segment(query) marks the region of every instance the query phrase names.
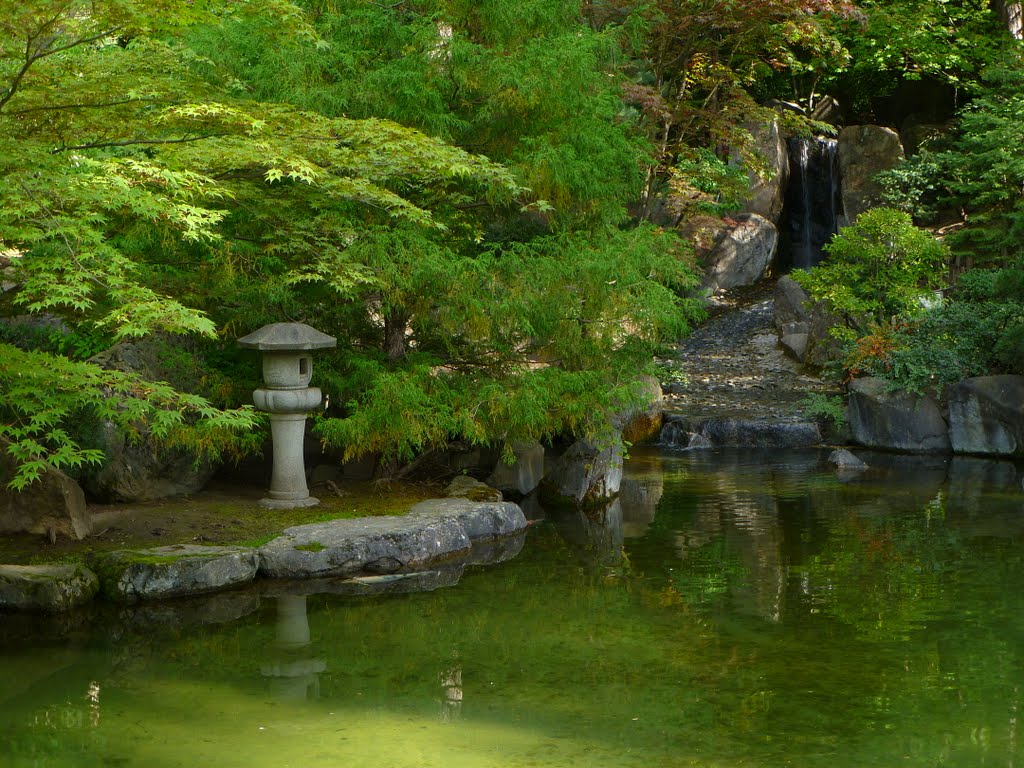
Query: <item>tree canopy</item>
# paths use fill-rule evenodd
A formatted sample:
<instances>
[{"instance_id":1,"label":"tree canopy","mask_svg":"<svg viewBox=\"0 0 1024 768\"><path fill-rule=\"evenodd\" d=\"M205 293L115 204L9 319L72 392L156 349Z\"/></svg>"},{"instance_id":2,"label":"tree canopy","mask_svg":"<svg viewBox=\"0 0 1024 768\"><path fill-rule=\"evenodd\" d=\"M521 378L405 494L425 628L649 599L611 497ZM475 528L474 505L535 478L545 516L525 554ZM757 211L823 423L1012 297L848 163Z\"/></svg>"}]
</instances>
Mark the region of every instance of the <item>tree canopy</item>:
<instances>
[{"instance_id":1,"label":"tree canopy","mask_svg":"<svg viewBox=\"0 0 1024 768\"><path fill-rule=\"evenodd\" d=\"M235 350L233 340L267 322L301 319L340 339L337 351L318 360L318 383L332 398L318 433L349 457L379 452L394 469L418 453L456 439L493 445L570 433L596 436L607 430L612 413L638 398L637 380L664 344L679 339L702 314L693 249L680 229L652 224L674 196L700 200L696 208L675 204L678 216L730 214L744 197L746 169L763 169L751 129L781 114L765 104L771 98L794 101L806 114L784 109L781 117L793 131L825 130L809 111L826 88L852 95L918 77L939 78L977 98L964 117L946 188L983 206L979 235L1013 239L1020 192L996 160L995 144L1010 136L1019 94L983 89L979 73L1008 46L981 0L861 0L760 0L745 3L594 0L414 0L385 4L357 0L0 0L0 269L0 438L23 467L13 483L24 486L48 465L76 468L102 459L75 424L102 419L213 453L244 450L260 421L245 403L256 376L255 360ZM114 344L146 338L185 339L206 372L184 391L100 368L90 357ZM969 156L992 159L977 175L964 164Z\"/></svg>"}]
</instances>

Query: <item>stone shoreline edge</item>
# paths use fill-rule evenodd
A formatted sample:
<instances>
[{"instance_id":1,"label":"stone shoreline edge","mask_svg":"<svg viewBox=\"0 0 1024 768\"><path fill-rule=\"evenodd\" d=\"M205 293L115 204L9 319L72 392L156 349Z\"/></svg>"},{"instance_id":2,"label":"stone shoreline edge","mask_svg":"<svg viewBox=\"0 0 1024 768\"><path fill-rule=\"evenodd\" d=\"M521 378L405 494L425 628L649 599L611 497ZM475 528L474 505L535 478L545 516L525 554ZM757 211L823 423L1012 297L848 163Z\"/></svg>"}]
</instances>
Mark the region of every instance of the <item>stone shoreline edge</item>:
<instances>
[{"instance_id":1,"label":"stone shoreline edge","mask_svg":"<svg viewBox=\"0 0 1024 768\"><path fill-rule=\"evenodd\" d=\"M440 563L484 559L473 555L494 549L492 542L524 532L528 524L522 509L513 502L478 502L457 498L421 501L403 516L345 519L291 527L262 547L186 545L115 551L97 556L86 565L0 565L0 610L58 613L80 606L100 597L122 604L206 594L245 585L258 579L333 580L412 573ZM519 548L502 548L501 560L517 552Z\"/></svg>"}]
</instances>

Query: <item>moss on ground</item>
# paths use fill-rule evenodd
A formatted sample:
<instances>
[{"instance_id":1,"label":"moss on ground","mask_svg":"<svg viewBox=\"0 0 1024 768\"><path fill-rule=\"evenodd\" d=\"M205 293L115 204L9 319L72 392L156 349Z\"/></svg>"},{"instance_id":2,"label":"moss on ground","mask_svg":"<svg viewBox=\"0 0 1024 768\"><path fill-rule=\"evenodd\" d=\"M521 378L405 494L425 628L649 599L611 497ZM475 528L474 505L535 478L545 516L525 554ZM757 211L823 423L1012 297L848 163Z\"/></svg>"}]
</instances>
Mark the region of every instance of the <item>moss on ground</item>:
<instances>
[{"instance_id":1,"label":"moss on ground","mask_svg":"<svg viewBox=\"0 0 1024 768\"><path fill-rule=\"evenodd\" d=\"M406 514L415 503L442 495L437 487L425 485L343 483L341 490L344 495L322 493L318 507L268 511L258 505L260 488L219 486L190 497L133 504L91 506L95 534L81 541L60 538L53 544L46 537L26 534L0 534L0 562L9 564L86 563L105 552L127 549L143 549L180 544L261 546L291 526L340 519Z\"/></svg>"}]
</instances>

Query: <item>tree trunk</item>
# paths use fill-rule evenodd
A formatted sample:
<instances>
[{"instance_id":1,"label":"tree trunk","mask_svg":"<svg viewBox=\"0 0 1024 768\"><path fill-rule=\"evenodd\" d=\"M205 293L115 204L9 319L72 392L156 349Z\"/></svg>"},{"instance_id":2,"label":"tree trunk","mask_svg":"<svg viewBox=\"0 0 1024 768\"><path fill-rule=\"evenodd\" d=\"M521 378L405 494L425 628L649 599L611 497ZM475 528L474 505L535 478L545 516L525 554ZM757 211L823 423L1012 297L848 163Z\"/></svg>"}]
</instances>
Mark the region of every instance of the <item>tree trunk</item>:
<instances>
[{"instance_id":1,"label":"tree trunk","mask_svg":"<svg viewBox=\"0 0 1024 768\"><path fill-rule=\"evenodd\" d=\"M393 363L406 355L406 335L409 317L406 313L398 309L391 309L385 317L384 336L384 350L388 360Z\"/></svg>"}]
</instances>

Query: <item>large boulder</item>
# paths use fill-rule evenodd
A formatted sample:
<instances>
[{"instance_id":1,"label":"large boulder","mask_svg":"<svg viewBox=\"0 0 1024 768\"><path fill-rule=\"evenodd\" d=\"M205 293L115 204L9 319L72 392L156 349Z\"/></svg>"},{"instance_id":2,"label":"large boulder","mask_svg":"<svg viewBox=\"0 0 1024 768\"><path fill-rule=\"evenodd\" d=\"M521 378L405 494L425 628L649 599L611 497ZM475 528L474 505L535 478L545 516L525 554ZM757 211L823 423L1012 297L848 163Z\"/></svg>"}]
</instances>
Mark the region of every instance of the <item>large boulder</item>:
<instances>
[{"instance_id":1,"label":"large boulder","mask_svg":"<svg viewBox=\"0 0 1024 768\"><path fill-rule=\"evenodd\" d=\"M95 573L80 565L57 565L35 566L0 565L0 608L29 611L56 612L69 609L90 601L98 590L98 581Z\"/></svg>"},{"instance_id":2,"label":"large boulder","mask_svg":"<svg viewBox=\"0 0 1024 768\"><path fill-rule=\"evenodd\" d=\"M947 390L950 438L953 452L964 453L1017 456L1024 456L1024 376L1001 375L970 378L950 386Z\"/></svg>"},{"instance_id":3,"label":"large boulder","mask_svg":"<svg viewBox=\"0 0 1024 768\"><path fill-rule=\"evenodd\" d=\"M748 168L750 193L744 203L743 212L757 214L777 225L782 212L788 178L789 166L787 142L777 118L766 123L747 126L753 138L756 150L762 156L765 167L764 175Z\"/></svg>"},{"instance_id":4,"label":"large boulder","mask_svg":"<svg viewBox=\"0 0 1024 768\"><path fill-rule=\"evenodd\" d=\"M843 128L838 135L838 147L840 170L842 181L842 194L843 206L847 222L852 223L860 213L880 204L882 191L881 186L874 178L877 173L895 167L904 157L904 150L898 134L890 128L876 125L856 125Z\"/></svg>"},{"instance_id":5,"label":"large boulder","mask_svg":"<svg viewBox=\"0 0 1024 768\"><path fill-rule=\"evenodd\" d=\"M807 323L810 318L810 298L806 291L789 275L785 275L776 282L773 293L773 321L777 329L781 332L786 325L792 323Z\"/></svg>"},{"instance_id":6,"label":"large boulder","mask_svg":"<svg viewBox=\"0 0 1024 768\"><path fill-rule=\"evenodd\" d=\"M103 422L91 438L105 454L104 463L97 469L89 469L84 473L83 486L91 497L104 502L130 502L151 500L193 493L202 489L216 471L210 462L198 459L190 452L165 446L150 437L144 428L137 438L129 439L113 422ZM180 376L167 369L167 344L161 341L122 342L89 360L106 369L137 374L149 381L167 381L188 392L187 382L175 381Z\"/></svg>"},{"instance_id":7,"label":"large boulder","mask_svg":"<svg viewBox=\"0 0 1024 768\"><path fill-rule=\"evenodd\" d=\"M829 464L834 466L841 472L859 472L867 469L868 465L849 451L843 448L839 448L832 451L827 460Z\"/></svg>"},{"instance_id":8,"label":"large boulder","mask_svg":"<svg viewBox=\"0 0 1024 768\"><path fill-rule=\"evenodd\" d=\"M890 390L888 383L880 379L867 377L854 380L849 387L848 418L854 442L869 447L919 453L931 453L950 452L951 447L946 420L936 400L930 396Z\"/></svg>"},{"instance_id":9,"label":"large boulder","mask_svg":"<svg viewBox=\"0 0 1024 768\"><path fill-rule=\"evenodd\" d=\"M44 470L39 478L20 492L7 487L17 468L16 462L7 452L8 442L0 440L0 533L12 533L21 532L45 535L53 538L60 535L75 539L83 539L91 533L92 524L86 505L85 495L77 483L61 471L50 468Z\"/></svg>"},{"instance_id":10,"label":"large boulder","mask_svg":"<svg viewBox=\"0 0 1024 768\"><path fill-rule=\"evenodd\" d=\"M778 231L773 223L761 215L753 213L737 216L735 223L725 233L704 259L705 274L704 286L712 292L753 284L764 276L774 257L778 243Z\"/></svg>"},{"instance_id":11,"label":"large boulder","mask_svg":"<svg viewBox=\"0 0 1024 768\"><path fill-rule=\"evenodd\" d=\"M249 547L231 547L192 545L173 545L139 550L121 550L98 556L94 563L105 596L118 602L133 603L141 600L158 599L207 593L250 582L255 578L258 565L257 550Z\"/></svg>"},{"instance_id":12,"label":"large boulder","mask_svg":"<svg viewBox=\"0 0 1024 768\"><path fill-rule=\"evenodd\" d=\"M842 357L842 345L831 333L831 328L842 325L840 317L828 311L824 302L813 303L807 293L797 282L787 275L778 280L774 289L773 320L779 335L779 341L785 352L798 361L819 368Z\"/></svg>"},{"instance_id":13,"label":"large boulder","mask_svg":"<svg viewBox=\"0 0 1024 768\"><path fill-rule=\"evenodd\" d=\"M588 440L577 440L554 463L541 485L543 498L557 506L564 505L583 507L594 507L602 505L618 494L622 477L624 448L618 440L606 446L599 446Z\"/></svg>"},{"instance_id":14,"label":"large boulder","mask_svg":"<svg viewBox=\"0 0 1024 768\"><path fill-rule=\"evenodd\" d=\"M461 499L431 499L415 504L405 518L411 520L425 519L430 520L446 517L453 518L460 524L474 546L478 540L509 536L519 533L527 527L526 519L520 507L512 502L486 502L476 503Z\"/></svg>"}]
</instances>

